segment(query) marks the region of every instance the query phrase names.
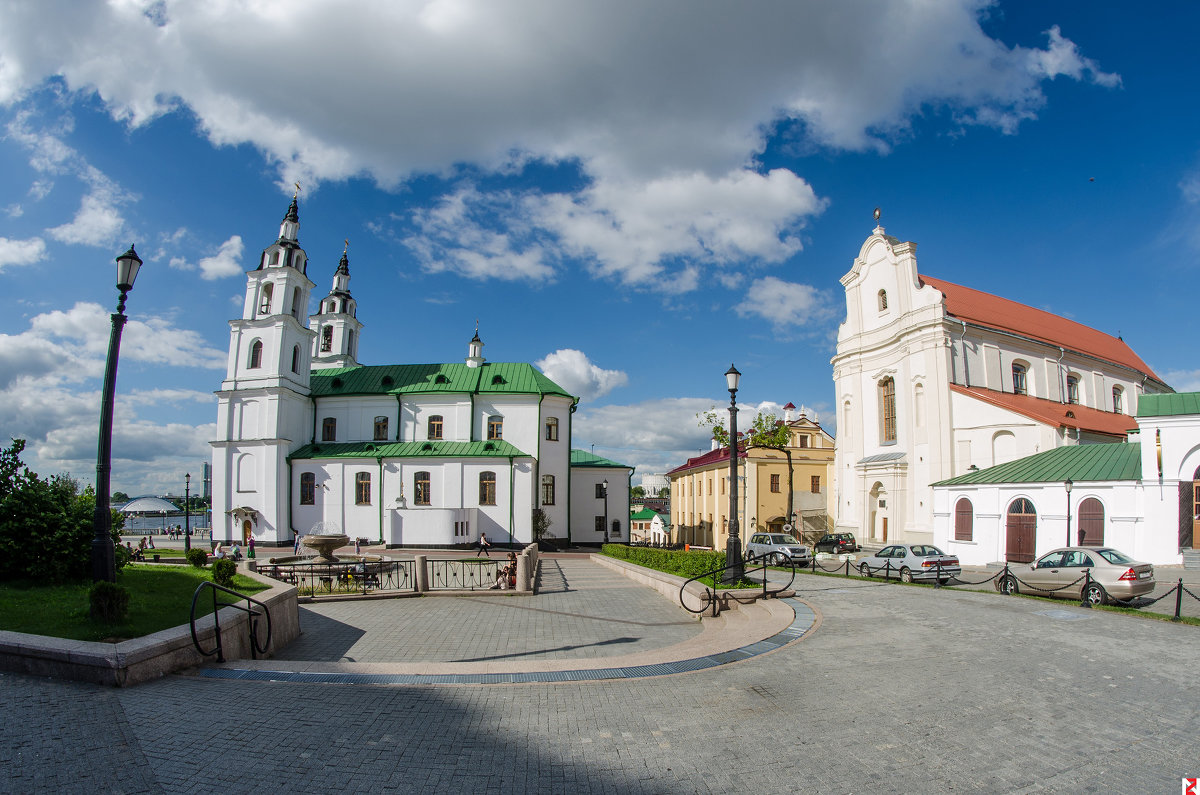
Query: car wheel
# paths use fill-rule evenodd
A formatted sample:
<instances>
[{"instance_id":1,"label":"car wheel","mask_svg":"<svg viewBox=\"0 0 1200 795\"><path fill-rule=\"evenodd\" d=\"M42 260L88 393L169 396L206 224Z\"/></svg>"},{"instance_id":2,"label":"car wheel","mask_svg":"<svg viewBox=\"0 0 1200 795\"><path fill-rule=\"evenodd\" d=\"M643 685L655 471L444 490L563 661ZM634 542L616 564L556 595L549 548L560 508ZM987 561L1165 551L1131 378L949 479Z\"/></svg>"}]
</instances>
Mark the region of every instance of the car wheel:
<instances>
[{"instance_id":1,"label":"car wheel","mask_svg":"<svg viewBox=\"0 0 1200 795\"><path fill-rule=\"evenodd\" d=\"M1103 587L1099 583L1091 582L1083 591L1083 599L1090 605L1096 606L1106 604L1108 599L1107 594Z\"/></svg>"},{"instance_id":2,"label":"car wheel","mask_svg":"<svg viewBox=\"0 0 1200 795\"><path fill-rule=\"evenodd\" d=\"M997 581L997 590L1005 594L1017 594L1019 590L1016 578L1010 575L1006 575Z\"/></svg>"},{"instance_id":3,"label":"car wheel","mask_svg":"<svg viewBox=\"0 0 1200 795\"><path fill-rule=\"evenodd\" d=\"M871 575L870 566L865 562L860 564L859 569L861 576L866 577L870 577Z\"/></svg>"},{"instance_id":4,"label":"car wheel","mask_svg":"<svg viewBox=\"0 0 1200 795\"><path fill-rule=\"evenodd\" d=\"M907 567L903 567L900 572L900 577L901 581L908 583L912 583L913 579L912 572Z\"/></svg>"},{"instance_id":5,"label":"car wheel","mask_svg":"<svg viewBox=\"0 0 1200 795\"><path fill-rule=\"evenodd\" d=\"M780 566L784 565L785 559L783 553L776 552L771 555L770 559L770 563L776 566Z\"/></svg>"}]
</instances>

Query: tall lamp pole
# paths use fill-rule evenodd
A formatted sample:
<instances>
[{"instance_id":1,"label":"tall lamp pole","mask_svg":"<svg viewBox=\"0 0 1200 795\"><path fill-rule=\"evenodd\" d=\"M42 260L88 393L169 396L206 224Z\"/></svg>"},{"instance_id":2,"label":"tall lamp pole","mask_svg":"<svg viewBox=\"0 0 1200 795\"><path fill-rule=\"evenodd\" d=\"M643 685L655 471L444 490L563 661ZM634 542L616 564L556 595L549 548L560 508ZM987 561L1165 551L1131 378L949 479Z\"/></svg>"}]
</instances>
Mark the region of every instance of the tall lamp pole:
<instances>
[{"instance_id":1,"label":"tall lamp pole","mask_svg":"<svg viewBox=\"0 0 1200 795\"><path fill-rule=\"evenodd\" d=\"M185 553L191 550L190 539L190 473L185 473L185 514L184 537L184 543Z\"/></svg>"},{"instance_id":2,"label":"tall lamp pole","mask_svg":"<svg viewBox=\"0 0 1200 795\"><path fill-rule=\"evenodd\" d=\"M609 543L608 508L608 503L607 499L608 495L608 482L606 478L602 483L602 490L604 502L604 542L605 544Z\"/></svg>"},{"instance_id":3,"label":"tall lamp pole","mask_svg":"<svg viewBox=\"0 0 1200 795\"><path fill-rule=\"evenodd\" d=\"M116 582L114 545L111 535L110 479L111 467L111 444L116 373L122 330L127 318L124 312L127 294L132 289L142 262L131 245L128 251L117 258L117 287L119 294L117 312L111 315L111 330L103 388L98 441L92 550L92 572L94 581Z\"/></svg>"},{"instance_id":4,"label":"tall lamp pole","mask_svg":"<svg viewBox=\"0 0 1200 795\"><path fill-rule=\"evenodd\" d=\"M1071 535L1071 500L1070 496L1074 482L1068 478L1064 483L1064 487L1067 495L1067 521L1066 546L1072 546Z\"/></svg>"},{"instance_id":5,"label":"tall lamp pole","mask_svg":"<svg viewBox=\"0 0 1200 795\"><path fill-rule=\"evenodd\" d=\"M730 457L730 476L729 531L726 553L726 569L722 579L726 582L738 582L744 577L744 566L738 521L737 506L738 485L737 478L737 464L738 444L736 396L741 373L732 365L725 374L728 390L731 394L729 439Z\"/></svg>"}]
</instances>

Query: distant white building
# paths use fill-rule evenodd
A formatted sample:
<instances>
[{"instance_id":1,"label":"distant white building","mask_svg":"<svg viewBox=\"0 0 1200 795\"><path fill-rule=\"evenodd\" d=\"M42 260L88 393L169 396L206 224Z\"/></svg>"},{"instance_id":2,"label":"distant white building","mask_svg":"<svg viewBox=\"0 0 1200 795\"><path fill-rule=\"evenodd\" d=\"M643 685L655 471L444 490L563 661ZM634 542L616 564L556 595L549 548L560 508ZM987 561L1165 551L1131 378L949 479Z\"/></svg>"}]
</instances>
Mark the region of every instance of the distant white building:
<instances>
[{"instance_id":1,"label":"distant white building","mask_svg":"<svg viewBox=\"0 0 1200 795\"><path fill-rule=\"evenodd\" d=\"M541 509L550 520L550 535L586 544L604 540L603 527L593 522L595 500L574 511L573 498L608 473L609 512L619 533L627 527L630 468L571 458L571 422L578 400L528 363L490 363L481 355L484 345L476 332L464 362L365 366L356 361L361 324L350 288L349 262L344 253L334 273L332 288L306 326L303 321L314 284L307 276L307 257L298 242L298 208L294 198L274 242L248 274L242 317L231 321L227 374L218 393L218 437L213 443L213 540L247 542L252 536L259 546L291 546L294 537L323 527L395 546L445 546L473 542L484 532L493 543L529 543L533 510Z\"/></svg>"},{"instance_id":2,"label":"distant white building","mask_svg":"<svg viewBox=\"0 0 1200 795\"><path fill-rule=\"evenodd\" d=\"M969 564L1030 561L1055 548L1069 545L1112 546L1136 559L1157 564L1200 563L1200 393L1143 395L1139 406L1136 429L1126 442L1061 447L986 469L971 472L934 484L934 543Z\"/></svg>"},{"instance_id":3,"label":"distant white building","mask_svg":"<svg viewBox=\"0 0 1200 795\"><path fill-rule=\"evenodd\" d=\"M876 227L841 280L845 290L847 314L839 329L833 372L838 410L835 529L854 533L861 542L932 541L935 532L932 483L1058 447L1124 440L1143 395L1172 392L1123 341L1064 318L979 291L919 274L913 242L902 242Z\"/></svg>"},{"instance_id":4,"label":"distant white building","mask_svg":"<svg viewBox=\"0 0 1200 795\"><path fill-rule=\"evenodd\" d=\"M670 481L666 474L647 474L642 476L640 484L645 491L646 496L669 496L670 488Z\"/></svg>"}]
</instances>

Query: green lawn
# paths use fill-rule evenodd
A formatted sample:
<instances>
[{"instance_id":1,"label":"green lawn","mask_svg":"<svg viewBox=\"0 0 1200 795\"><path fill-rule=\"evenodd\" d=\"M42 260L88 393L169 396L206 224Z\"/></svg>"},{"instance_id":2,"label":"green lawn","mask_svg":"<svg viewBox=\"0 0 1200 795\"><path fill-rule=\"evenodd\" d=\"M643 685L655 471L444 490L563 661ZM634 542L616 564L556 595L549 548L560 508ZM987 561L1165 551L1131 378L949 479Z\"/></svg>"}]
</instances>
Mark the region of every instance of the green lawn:
<instances>
[{"instance_id":1,"label":"green lawn","mask_svg":"<svg viewBox=\"0 0 1200 795\"><path fill-rule=\"evenodd\" d=\"M0 584L0 629L71 639L93 641L111 641L131 639L188 623L193 595L200 582L210 580L212 571L188 566L171 567L133 565L118 571L118 583L130 591L128 618L121 624L102 624L90 620L88 594L92 583L52 586L38 585L26 587L18 584ZM268 587L248 577L237 575L233 589L248 594L260 592ZM210 592L202 595L197 606L197 616L211 612L212 600ZM228 595L222 594L222 600L229 601Z\"/></svg>"}]
</instances>

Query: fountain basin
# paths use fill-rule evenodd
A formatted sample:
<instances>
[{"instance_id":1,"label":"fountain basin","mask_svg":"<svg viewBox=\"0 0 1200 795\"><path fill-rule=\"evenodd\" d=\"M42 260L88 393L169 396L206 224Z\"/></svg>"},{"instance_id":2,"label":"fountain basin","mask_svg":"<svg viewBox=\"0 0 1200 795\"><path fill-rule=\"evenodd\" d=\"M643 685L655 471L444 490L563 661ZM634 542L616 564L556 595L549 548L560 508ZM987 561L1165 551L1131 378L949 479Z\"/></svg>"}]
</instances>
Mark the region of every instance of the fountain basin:
<instances>
[{"instance_id":1,"label":"fountain basin","mask_svg":"<svg viewBox=\"0 0 1200 795\"><path fill-rule=\"evenodd\" d=\"M348 545L350 540L346 534L338 534L318 535L314 534L301 537L301 543L315 552L316 556L311 562L321 564L338 562L338 558L332 554L333 550Z\"/></svg>"}]
</instances>

